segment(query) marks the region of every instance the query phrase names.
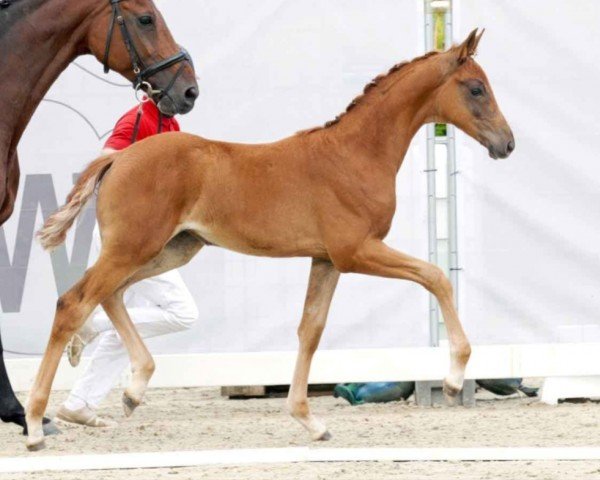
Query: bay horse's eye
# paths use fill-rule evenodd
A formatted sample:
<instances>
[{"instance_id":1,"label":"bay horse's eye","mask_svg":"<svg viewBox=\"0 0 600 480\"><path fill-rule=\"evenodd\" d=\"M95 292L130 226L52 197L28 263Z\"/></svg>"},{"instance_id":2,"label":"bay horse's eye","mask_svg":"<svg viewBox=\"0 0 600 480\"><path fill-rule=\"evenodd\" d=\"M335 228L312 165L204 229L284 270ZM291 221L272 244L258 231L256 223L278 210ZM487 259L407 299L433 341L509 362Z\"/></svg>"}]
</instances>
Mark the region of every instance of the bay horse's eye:
<instances>
[{"instance_id":1,"label":"bay horse's eye","mask_svg":"<svg viewBox=\"0 0 600 480\"><path fill-rule=\"evenodd\" d=\"M149 15L145 15L138 18L139 23L144 26L152 25L154 22L153 18Z\"/></svg>"},{"instance_id":2,"label":"bay horse's eye","mask_svg":"<svg viewBox=\"0 0 600 480\"><path fill-rule=\"evenodd\" d=\"M480 96L483 94L483 90L481 88L477 87L473 88L470 91L473 96Z\"/></svg>"}]
</instances>

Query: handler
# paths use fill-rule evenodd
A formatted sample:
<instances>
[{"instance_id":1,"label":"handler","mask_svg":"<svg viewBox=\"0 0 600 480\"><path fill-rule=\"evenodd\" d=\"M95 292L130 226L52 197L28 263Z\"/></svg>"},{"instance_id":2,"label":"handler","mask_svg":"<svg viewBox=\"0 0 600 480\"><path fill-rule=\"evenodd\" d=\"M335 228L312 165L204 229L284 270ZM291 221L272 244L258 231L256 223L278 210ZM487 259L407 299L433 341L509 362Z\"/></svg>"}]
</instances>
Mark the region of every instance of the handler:
<instances>
[{"instance_id":1,"label":"handler","mask_svg":"<svg viewBox=\"0 0 600 480\"><path fill-rule=\"evenodd\" d=\"M117 422L99 417L95 411L114 386L129 363L127 351L107 315L102 309L98 309L86 323L81 331L72 338L67 347L68 358L72 366L78 366L84 347L98 337L99 341L88 366L57 413L57 418L66 422L94 427L114 427ZM131 286L125 294L125 302L130 317L142 338L148 338L189 329L198 317L197 306L177 270L172 270L157 276L143 280ZM118 121L102 152L106 154L123 149L135 142L162 132L179 131L180 127L176 119L162 115L153 100L147 100L125 113ZM97 226L94 231L93 247L96 255L100 252L100 236Z\"/></svg>"}]
</instances>

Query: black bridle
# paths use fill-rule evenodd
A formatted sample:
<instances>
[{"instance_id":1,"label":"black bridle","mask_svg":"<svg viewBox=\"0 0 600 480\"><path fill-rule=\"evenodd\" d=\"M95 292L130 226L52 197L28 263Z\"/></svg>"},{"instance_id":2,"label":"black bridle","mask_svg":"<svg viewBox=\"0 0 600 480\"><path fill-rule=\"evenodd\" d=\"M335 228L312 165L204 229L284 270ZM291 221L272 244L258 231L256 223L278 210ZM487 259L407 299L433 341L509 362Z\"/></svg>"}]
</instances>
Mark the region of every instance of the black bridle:
<instances>
[{"instance_id":1,"label":"black bridle","mask_svg":"<svg viewBox=\"0 0 600 480\"><path fill-rule=\"evenodd\" d=\"M166 88L157 90L153 89L149 80L152 76L181 62L188 62L193 67L193 63L191 57L185 49L181 48L180 52L168 58L146 67L144 63L136 49L129 32L119 4L122 0L109 0L113 13L107 36L105 51L103 62L104 66L104 72L107 73L111 70L108 64L115 23L119 25L125 46L130 56L133 72L135 76L133 83L134 88L137 90L145 88L149 89L149 94L157 94L160 96L169 96L169 92L182 72L185 64L182 64L175 74Z\"/></svg>"}]
</instances>

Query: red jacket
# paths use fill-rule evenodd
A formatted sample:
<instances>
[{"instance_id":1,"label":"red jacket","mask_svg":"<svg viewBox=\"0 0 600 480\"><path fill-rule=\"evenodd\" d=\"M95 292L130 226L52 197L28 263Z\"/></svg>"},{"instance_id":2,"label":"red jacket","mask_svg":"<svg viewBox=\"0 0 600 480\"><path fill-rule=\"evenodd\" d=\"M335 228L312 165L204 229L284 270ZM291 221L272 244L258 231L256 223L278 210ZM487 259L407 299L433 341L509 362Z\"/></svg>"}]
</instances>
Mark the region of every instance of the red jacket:
<instances>
[{"instance_id":1,"label":"red jacket","mask_svg":"<svg viewBox=\"0 0 600 480\"><path fill-rule=\"evenodd\" d=\"M116 150L121 150L131 145L139 106L135 106L121 117L116 124L112 133L105 143L104 148L110 148ZM153 101L146 101L142 106L142 114L136 139L137 142L147 137L158 134L158 124L160 111ZM179 125L176 119L171 117L163 117L162 122L162 132L180 131Z\"/></svg>"}]
</instances>

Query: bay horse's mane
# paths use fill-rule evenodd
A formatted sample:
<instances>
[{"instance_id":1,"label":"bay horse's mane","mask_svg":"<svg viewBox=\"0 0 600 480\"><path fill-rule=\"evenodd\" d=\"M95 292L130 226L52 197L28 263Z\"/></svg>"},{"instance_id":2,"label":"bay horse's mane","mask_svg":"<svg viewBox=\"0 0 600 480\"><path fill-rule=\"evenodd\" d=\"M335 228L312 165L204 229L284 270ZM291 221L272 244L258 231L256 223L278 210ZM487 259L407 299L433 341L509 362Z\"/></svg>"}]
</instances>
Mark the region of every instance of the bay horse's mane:
<instances>
[{"instance_id":1,"label":"bay horse's mane","mask_svg":"<svg viewBox=\"0 0 600 480\"><path fill-rule=\"evenodd\" d=\"M324 125L314 127L297 132L298 135L308 134L328 128L340 122L342 118L363 101L368 94L385 79L389 77L389 76L402 70L406 67L440 53L436 51L431 51L409 61L403 61L392 66L388 71L377 76L366 85L361 93L351 101L345 110L338 115L333 120L327 121Z\"/></svg>"}]
</instances>

